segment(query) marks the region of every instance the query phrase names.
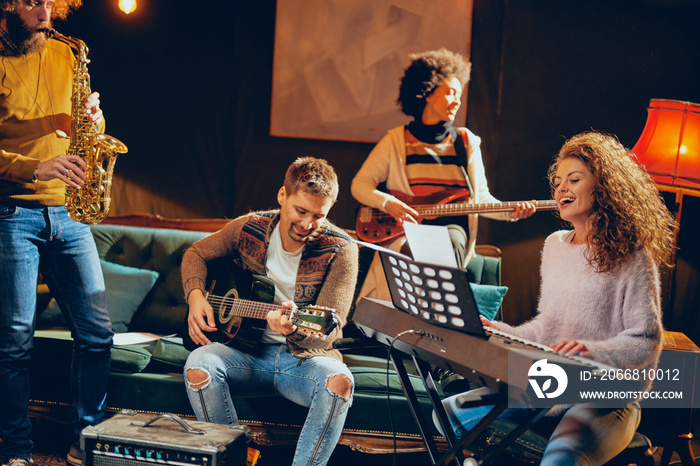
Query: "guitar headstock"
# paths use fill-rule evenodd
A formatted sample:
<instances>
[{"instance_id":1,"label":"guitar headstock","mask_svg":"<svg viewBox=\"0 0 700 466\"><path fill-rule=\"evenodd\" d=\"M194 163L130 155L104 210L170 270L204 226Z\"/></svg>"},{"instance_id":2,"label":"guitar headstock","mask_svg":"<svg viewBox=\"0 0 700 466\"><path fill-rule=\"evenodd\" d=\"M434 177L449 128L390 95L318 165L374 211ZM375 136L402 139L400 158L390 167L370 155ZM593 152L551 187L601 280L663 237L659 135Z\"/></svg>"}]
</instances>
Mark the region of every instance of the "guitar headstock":
<instances>
[{"instance_id":1,"label":"guitar headstock","mask_svg":"<svg viewBox=\"0 0 700 466\"><path fill-rule=\"evenodd\" d=\"M308 332L323 335L328 335L338 324L336 310L320 306L311 305L295 309L290 316L290 320L298 327Z\"/></svg>"}]
</instances>

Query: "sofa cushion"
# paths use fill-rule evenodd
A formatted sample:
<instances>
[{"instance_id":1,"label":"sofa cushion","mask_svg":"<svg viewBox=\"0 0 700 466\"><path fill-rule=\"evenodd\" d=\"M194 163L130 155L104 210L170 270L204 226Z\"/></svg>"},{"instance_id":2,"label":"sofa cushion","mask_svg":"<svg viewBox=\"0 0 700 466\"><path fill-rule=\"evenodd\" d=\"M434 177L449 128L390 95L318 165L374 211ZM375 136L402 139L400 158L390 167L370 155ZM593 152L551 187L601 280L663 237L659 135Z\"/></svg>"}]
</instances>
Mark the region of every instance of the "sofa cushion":
<instances>
[{"instance_id":1,"label":"sofa cushion","mask_svg":"<svg viewBox=\"0 0 700 466\"><path fill-rule=\"evenodd\" d=\"M182 372L183 367L190 352L185 348L181 337L162 337L156 344L152 356L152 361L162 367L158 369L165 369L165 371Z\"/></svg>"},{"instance_id":2,"label":"sofa cushion","mask_svg":"<svg viewBox=\"0 0 700 466\"><path fill-rule=\"evenodd\" d=\"M105 282L107 307L114 332L126 332L131 321L139 306L153 287L158 277L158 272L120 265L100 259ZM55 299L52 299L47 307L40 315L37 322L39 327L65 327L66 323L61 311Z\"/></svg>"},{"instance_id":3,"label":"sofa cushion","mask_svg":"<svg viewBox=\"0 0 700 466\"><path fill-rule=\"evenodd\" d=\"M153 287L159 275L157 271L147 270L125 266L101 260L107 292L107 305L114 332L126 332L131 321L138 308Z\"/></svg>"},{"instance_id":4,"label":"sofa cushion","mask_svg":"<svg viewBox=\"0 0 700 466\"><path fill-rule=\"evenodd\" d=\"M32 364L41 372L47 369L56 370L69 370L72 357L73 343L69 330L36 330L34 337L34 347L32 351ZM153 343L133 345L113 346L111 350L111 368L112 372L130 373L141 372L150 362L153 349ZM49 383L46 390L52 390L55 386Z\"/></svg>"},{"instance_id":5,"label":"sofa cushion","mask_svg":"<svg viewBox=\"0 0 700 466\"><path fill-rule=\"evenodd\" d=\"M116 346L112 348L111 355L111 371L116 372L136 373L144 370L149 364L151 360L152 344L136 344L134 345Z\"/></svg>"},{"instance_id":6,"label":"sofa cushion","mask_svg":"<svg viewBox=\"0 0 700 466\"><path fill-rule=\"evenodd\" d=\"M470 283L477 307L481 315L492 321L499 310L500 309L501 303L508 289L506 286L485 285Z\"/></svg>"},{"instance_id":7,"label":"sofa cushion","mask_svg":"<svg viewBox=\"0 0 700 466\"><path fill-rule=\"evenodd\" d=\"M180 266L184 251L192 244L211 233L179 230L135 227L118 225L98 224L91 227L99 255L103 259L113 263L158 272L159 277L152 290L145 299L134 316L129 327L129 331L139 331L167 335L176 333L181 330L187 313L187 308L182 289Z\"/></svg>"},{"instance_id":8,"label":"sofa cushion","mask_svg":"<svg viewBox=\"0 0 700 466\"><path fill-rule=\"evenodd\" d=\"M501 259L497 257L486 256L477 254L469 263L467 267L467 279L471 283L497 285L501 285Z\"/></svg>"}]
</instances>

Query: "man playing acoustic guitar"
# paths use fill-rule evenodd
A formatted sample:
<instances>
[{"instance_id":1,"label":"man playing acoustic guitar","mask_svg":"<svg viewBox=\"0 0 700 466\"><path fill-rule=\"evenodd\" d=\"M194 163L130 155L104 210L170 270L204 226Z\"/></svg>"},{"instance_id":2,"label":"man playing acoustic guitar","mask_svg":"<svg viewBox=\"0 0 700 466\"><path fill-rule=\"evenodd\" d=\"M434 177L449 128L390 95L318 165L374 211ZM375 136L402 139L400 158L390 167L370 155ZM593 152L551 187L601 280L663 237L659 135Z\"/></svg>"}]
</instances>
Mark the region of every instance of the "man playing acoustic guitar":
<instances>
[{"instance_id":1,"label":"man playing acoustic guitar","mask_svg":"<svg viewBox=\"0 0 700 466\"><path fill-rule=\"evenodd\" d=\"M415 222L422 220L419 211L411 207L409 199L426 198L443 195L444 200L458 192L454 197L473 203L501 203L489 191L480 149L480 138L465 128L455 128L452 124L461 103L462 89L469 79L471 65L462 55L441 49L410 56L412 61L402 76L397 102L403 113L414 119L410 124L393 128L376 145L352 181L351 194L363 205L376 210L380 216L386 214L394 218L396 222L381 222L401 225L404 221ZM460 225L448 225L458 265L463 269L474 256L477 224L477 216L473 213L469 218L469 235ZM391 300L379 259L376 255L359 295L387 300ZM536 202L515 203L510 211L483 214L494 219L514 221L531 216L536 210ZM356 231L361 240L379 242L365 236L376 236L380 241L383 235L391 235L391 227L381 227L371 232L361 225L362 219L360 215ZM401 248L404 238L400 236L389 247L396 250ZM381 183L386 183L387 193L377 189ZM437 223L448 224L442 218Z\"/></svg>"},{"instance_id":2,"label":"man playing acoustic guitar","mask_svg":"<svg viewBox=\"0 0 700 466\"><path fill-rule=\"evenodd\" d=\"M333 341L341 336L350 308L358 274L358 248L346 234L327 220L327 214L337 198L339 187L336 173L325 160L307 157L298 159L288 168L283 185L278 192L279 210L251 213L234 219L218 232L199 241L185 252L182 263L183 285L189 307L188 323L190 339L200 346L190 354L184 369L188 396L198 420L223 424L235 424L238 420L231 396L282 396L309 409L296 449L293 465L325 465L338 442L352 398L354 381L339 352L332 348ZM259 343L248 352L221 343L211 342L209 336L217 330L213 309L205 293L208 263L221 258L229 258L245 270L269 277L275 285L274 302L280 306L266 315L267 325ZM306 330L287 314L296 307L312 304L335 309L339 324L327 335Z\"/></svg>"}]
</instances>

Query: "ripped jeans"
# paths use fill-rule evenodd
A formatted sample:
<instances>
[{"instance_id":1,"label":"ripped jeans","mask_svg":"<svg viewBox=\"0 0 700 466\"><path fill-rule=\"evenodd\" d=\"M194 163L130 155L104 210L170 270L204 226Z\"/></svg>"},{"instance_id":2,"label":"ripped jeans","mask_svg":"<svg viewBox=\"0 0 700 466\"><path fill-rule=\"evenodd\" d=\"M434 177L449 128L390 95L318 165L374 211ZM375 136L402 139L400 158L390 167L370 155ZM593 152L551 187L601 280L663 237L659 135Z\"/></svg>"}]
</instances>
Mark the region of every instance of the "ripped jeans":
<instances>
[{"instance_id":1,"label":"ripped jeans","mask_svg":"<svg viewBox=\"0 0 700 466\"><path fill-rule=\"evenodd\" d=\"M301 360L293 356L286 345L262 345L261 351L254 356L218 343L211 343L193 351L188 358L184 370L187 393L190 402L199 421L230 425L239 422L231 396L248 397L281 396L295 403L310 408L296 447L293 466L310 465L326 465L340 437L352 398L352 394L347 398L330 391L326 385L329 378L338 375L347 377L354 387L353 376L345 364L334 358L319 356ZM187 379L188 371L197 369L204 371L209 379L202 383L200 388L193 388Z\"/></svg>"},{"instance_id":2,"label":"ripped jeans","mask_svg":"<svg viewBox=\"0 0 700 466\"><path fill-rule=\"evenodd\" d=\"M524 433L521 438L527 445L527 449L517 441L511 451L518 457L527 458L532 450L539 451L542 457L540 465L586 465L603 464L609 461L626 448L632 439L641 420L641 410L638 402L631 402L623 408L606 408L587 403L576 404L551 417L548 415L538 421L532 429ZM459 405L460 394L442 400L448 418L458 438L464 437L488 412L493 406L483 406L463 408ZM498 419L510 419L519 424L533 411L527 408L510 407L500 415ZM484 387L471 391L482 395L491 393L490 389ZM478 449L479 445L473 444L468 447L473 450Z\"/></svg>"}]
</instances>

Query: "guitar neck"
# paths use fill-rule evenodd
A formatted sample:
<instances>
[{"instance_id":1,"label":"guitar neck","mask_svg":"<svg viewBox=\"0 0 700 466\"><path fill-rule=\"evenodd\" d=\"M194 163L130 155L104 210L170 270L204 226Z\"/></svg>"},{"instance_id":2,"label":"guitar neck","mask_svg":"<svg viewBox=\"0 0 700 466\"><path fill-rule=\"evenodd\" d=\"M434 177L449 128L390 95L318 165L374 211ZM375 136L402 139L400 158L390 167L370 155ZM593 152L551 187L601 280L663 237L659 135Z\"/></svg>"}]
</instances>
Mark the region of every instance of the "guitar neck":
<instances>
[{"instance_id":1,"label":"guitar neck","mask_svg":"<svg viewBox=\"0 0 700 466\"><path fill-rule=\"evenodd\" d=\"M225 296L207 295L207 301L217 310L220 304L225 303L227 312L234 316L256 319L260 319L264 320L269 312L281 308L287 316L291 315L292 310L276 304L247 300Z\"/></svg>"},{"instance_id":2,"label":"guitar neck","mask_svg":"<svg viewBox=\"0 0 700 466\"><path fill-rule=\"evenodd\" d=\"M417 205L411 206L417 211L421 217L430 217L457 216L480 213L508 212L514 210L517 206L519 202L501 202L497 203L472 204L468 203L458 203L431 205ZM557 210L557 205L555 200L545 200L543 201L532 201L538 211Z\"/></svg>"}]
</instances>

